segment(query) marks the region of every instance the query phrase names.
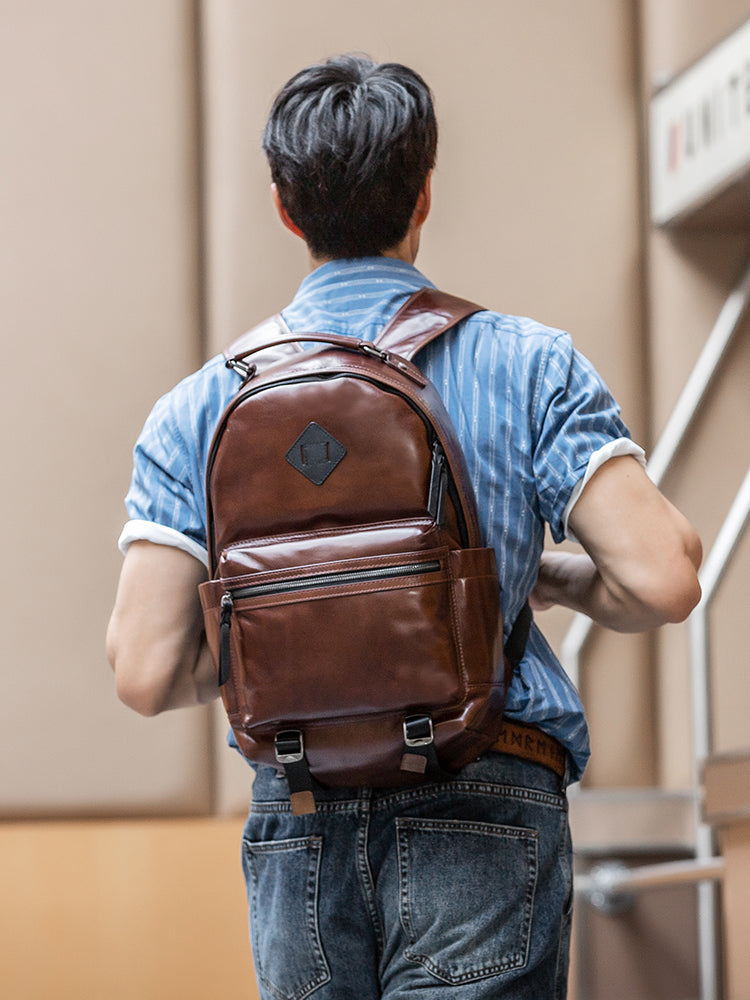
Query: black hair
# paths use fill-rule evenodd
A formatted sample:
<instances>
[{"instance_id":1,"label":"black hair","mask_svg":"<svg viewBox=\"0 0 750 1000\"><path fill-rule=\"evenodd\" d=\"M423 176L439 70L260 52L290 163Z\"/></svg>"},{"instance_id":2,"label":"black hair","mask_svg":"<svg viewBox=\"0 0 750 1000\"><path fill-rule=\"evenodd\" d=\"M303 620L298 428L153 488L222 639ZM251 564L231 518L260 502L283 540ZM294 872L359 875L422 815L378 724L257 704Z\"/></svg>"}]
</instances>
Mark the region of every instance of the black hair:
<instances>
[{"instance_id":1,"label":"black hair","mask_svg":"<svg viewBox=\"0 0 750 1000\"><path fill-rule=\"evenodd\" d=\"M345 258L378 255L396 246L405 237L419 195L436 158L437 128L431 92L419 74L400 63L377 63L364 55L343 55L300 71L286 83L275 99L263 135L263 145L282 204L295 225L300 229L313 256L321 258Z\"/></svg>"}]
</instances>

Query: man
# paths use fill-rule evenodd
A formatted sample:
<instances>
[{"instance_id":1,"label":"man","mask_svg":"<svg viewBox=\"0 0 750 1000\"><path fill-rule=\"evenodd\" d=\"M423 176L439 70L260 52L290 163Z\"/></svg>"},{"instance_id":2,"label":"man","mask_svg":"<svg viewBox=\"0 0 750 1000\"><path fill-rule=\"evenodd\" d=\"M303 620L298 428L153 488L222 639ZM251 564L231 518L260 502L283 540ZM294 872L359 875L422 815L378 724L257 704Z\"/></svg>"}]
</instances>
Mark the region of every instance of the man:
<instances>
[{"instance_id":1,"label":"man","mask_svg":"<svg viewBox=\"0 0 750 1000\"><path fill-rule=\"evenodd\" d=\"M538 629L534 626L508 694L506 717L533 735L531 760L514 741L466 766L453 780L400 789L325 789L314 815L292 816L285 782L272 767L258 767L243 847L253 945L261 996L358 1000L403 996L418 991L432 1000L565 996L572 882L565 788L583 773L589 750L581 701ZM556 603L585 613L609 628L636 632L685 618L699 599L700 541L686 520L652 485L609 391L566 334L517 317L484 311L464 321L419 354L417 361L439 390L456 426L474 483L485 540L497 550L507 630L529 595L536 610ZM291 330L337 333L371 340L412 292L430 283L414 266L423 225L429 213L437 131L429 88L409 68L346 56L303 70L286 84L273 105L264 134L275 207L283 224L307 243L312 269L283 315ZM206 578L205 461L212 433L240 380L216 357L157 403L138 442L121 547L127 551L107 640L121 700L143 714L209 701L217 695L216 673L206 647L196 586ZM545 523L556 540L575 536L583 554L543 553Z\"/></svg>"}]
</instances>

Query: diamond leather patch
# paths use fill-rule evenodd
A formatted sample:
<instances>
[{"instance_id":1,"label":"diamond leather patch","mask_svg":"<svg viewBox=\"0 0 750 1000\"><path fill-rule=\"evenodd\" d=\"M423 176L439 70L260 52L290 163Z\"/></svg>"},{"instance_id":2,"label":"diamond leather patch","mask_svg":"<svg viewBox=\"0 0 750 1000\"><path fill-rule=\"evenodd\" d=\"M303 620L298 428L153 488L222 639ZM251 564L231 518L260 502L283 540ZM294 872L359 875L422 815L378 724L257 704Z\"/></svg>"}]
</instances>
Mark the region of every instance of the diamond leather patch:
<instances>
[{"instance_id":1,"label":"diamond leather patch","mask_svg":"<svg viewBox=\"0 0 750 1000\"><path fill-rule=\"evenodd\" d=\"M297 439L286 454L287 461L315 485L321 485L342 460L346 454L346 449L340 442L316 422L311 422Z\"/></svg>"}]
</instances>

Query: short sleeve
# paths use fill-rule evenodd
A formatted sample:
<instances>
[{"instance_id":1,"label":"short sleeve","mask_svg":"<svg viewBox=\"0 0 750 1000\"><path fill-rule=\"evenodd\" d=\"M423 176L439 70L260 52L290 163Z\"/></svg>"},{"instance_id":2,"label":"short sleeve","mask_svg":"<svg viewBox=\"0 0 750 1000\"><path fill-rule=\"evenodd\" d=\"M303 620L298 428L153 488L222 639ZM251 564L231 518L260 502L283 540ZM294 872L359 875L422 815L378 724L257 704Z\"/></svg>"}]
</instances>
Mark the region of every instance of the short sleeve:
<instances>
[{"instance_id":1,"label":"short sleeve","mask_svg":"<svg viewBox=\"0 0 750 1000\"><path fill-rule=\"evenodd\" d=\"M591 456L612 441L631 436L620 416L620 409L606 385L590 362L574 348L569 335L561 333L551 342L545 362L540 371L536 396L538 401L533 461L541 515L550 527L554 540L559 543L565 536L565 516L567 506L576 484L584 477Z\"/></svg>"},{"instance_id":2,"label":"short sleeve","mask_svg":"<svg viewBox=\"0 0 750 1000\"><path fill-rule=\"evenodd\" d=\"M133 471L129 490L125 499L125 506L132 522L148 522L166 527L185 536L201 546L205 546L205 506L202 495L201 484L195 481L194 461L180 431L173 396L167 395L158 401L151 412L135 445Z\"/></svg>"}]
</instances>

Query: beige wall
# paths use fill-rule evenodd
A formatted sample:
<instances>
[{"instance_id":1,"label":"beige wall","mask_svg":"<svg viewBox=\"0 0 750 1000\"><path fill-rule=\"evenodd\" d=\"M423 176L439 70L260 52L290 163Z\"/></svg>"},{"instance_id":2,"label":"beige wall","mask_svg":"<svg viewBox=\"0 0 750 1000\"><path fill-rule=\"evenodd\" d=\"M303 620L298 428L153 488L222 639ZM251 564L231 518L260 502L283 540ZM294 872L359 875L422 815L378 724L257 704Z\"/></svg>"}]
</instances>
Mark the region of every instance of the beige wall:
<instances>
[{"instance_id":1,"label":"beige wall","mask_svg":"<svg viewBox=\"0 0 750 1000\"><path fill-rule=\"evenodd\" d=\"M102 4L92 0L32 0L0 3L0 88L2 92L2 230L0 270L3 334L1 411L5 457L2 497L4 575L2 584L3 658L0 697L0 810L7 815L142 811L191 812L205 807L208 794L205 724L188 714L165 717L150 725L117 704L103 654L103 634L121 561L114 544L123 521L122 497L127 486L131 445L157 393L193 368L199 359L198 185L195 94L195 41L191 5L180 0ZM173 766L180 754L191 771Z\"/></svg>"}]
</instances>

